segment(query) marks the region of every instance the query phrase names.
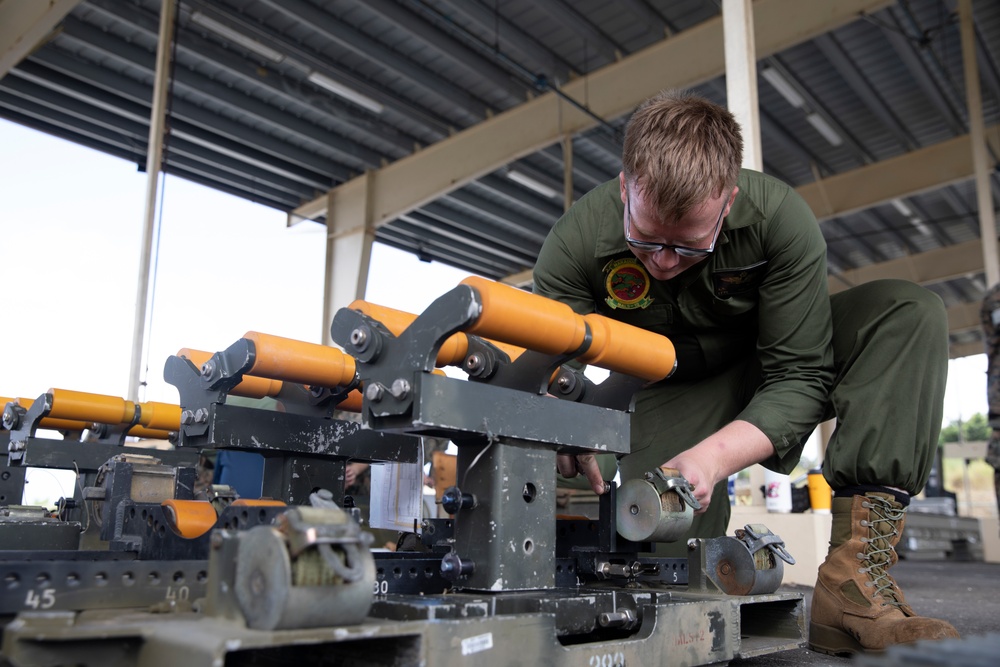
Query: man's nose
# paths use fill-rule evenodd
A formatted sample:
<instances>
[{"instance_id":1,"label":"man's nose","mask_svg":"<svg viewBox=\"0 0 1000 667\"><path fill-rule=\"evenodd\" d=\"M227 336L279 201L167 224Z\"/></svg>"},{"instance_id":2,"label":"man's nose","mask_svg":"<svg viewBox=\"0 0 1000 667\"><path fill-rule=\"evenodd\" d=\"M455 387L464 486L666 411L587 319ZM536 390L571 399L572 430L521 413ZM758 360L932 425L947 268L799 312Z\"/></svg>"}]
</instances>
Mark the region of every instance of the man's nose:
<instances>
[{"instance_id":1,"label":"man's nose","mask_svg":"<svg viewBox=\"0 0 1000 667\"><path fill-rule=\"evenodd\" d=\"M652 254L652 258L655 265L659 270L664 271L677 267L680 262L680 256L671 249L661 249Z\"/></svg>"}]
</instances>

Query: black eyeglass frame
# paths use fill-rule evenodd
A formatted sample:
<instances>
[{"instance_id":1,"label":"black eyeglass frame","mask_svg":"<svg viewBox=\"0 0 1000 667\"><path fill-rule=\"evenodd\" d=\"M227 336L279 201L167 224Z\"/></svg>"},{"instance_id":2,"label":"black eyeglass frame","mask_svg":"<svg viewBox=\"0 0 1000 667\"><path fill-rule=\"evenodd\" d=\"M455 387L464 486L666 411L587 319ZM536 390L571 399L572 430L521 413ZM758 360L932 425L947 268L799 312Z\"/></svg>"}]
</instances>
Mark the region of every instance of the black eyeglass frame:
<instances>
[{"instance_id":1,"label":"black eyeglass frame","mask_svg":"<svg viewBox=\"0 0 1000 667\"><path fill-rule=\"evenodd\" d=\"M626 196L627 216L625 234L625 239L628 245L637 250L645 252L653 253L665 250L672 250L681 257L694 258L705 258L714 252L720 232L722 222L726 208L729 202L728 197L724 202L714 229L713 241L709 248L705 249L695 248L679 245L658 243L634 240L630 235L631 221L630 198L626 189Z\"/></svg>"}]
</instances>

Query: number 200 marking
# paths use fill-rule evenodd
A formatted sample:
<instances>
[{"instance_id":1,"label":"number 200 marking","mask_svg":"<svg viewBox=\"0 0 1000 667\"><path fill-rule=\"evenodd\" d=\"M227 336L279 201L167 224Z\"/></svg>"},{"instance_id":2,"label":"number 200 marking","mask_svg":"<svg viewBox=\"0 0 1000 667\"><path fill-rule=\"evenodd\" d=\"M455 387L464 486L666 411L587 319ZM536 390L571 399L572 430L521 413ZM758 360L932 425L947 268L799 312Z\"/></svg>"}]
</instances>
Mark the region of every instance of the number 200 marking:
<instances>
[{"instance_id":1,"label":"number 200 marking","mask_svg":"<svg viewBox=\"0 0 1000 667\"><path fill-rule=\"evenodd\" d=\"M613 654L604 654L591 656L588 662L589 667L625 667L625 655L620 651Z\"/></svg>"}]
</instances>

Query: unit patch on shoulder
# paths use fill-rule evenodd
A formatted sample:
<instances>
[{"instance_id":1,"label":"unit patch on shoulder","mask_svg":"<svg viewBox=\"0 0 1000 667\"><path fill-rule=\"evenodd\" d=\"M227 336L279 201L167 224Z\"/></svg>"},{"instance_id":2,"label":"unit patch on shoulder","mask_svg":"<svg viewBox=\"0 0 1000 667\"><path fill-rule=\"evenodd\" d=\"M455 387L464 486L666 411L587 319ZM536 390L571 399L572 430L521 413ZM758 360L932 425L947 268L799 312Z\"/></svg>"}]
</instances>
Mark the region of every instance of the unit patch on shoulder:
<instances>
[{"instance_id":1,"label":"unit patch on shoulder","mask_svg":"<svg viewBox=\"0 0 1000 667\"><path fill-rule=\"evenodd\" d=\"M613 309L629 309L646 308L653 302L653 298L648 296L650 285L649 275L639 261L634 258L624 258L613 260L603 267L607 277L605 283L608 296L605 301Z\"/></svg>"}]
</instances>

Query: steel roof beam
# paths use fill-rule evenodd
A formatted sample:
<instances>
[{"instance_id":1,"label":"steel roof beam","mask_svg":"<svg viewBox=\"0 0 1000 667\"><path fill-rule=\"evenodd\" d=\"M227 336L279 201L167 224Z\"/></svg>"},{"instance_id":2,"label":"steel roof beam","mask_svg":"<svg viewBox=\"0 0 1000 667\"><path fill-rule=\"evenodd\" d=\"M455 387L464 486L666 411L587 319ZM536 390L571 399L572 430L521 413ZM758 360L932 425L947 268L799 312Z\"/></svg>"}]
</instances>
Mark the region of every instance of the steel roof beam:
<instances>
[{"instance_id":1,"label":"steel roof beam","mask_svg":"<svg viewBox=\"0 0 1000 667\"><path fill-rule=\"evenodd\" d=\"M346 180L350 173L318 155L280 141L270 135L260 134L254 139L254 149L248 150L246 138L247 128L181 99L175 99L172 105L172 132L224 154L281 175L300 180L314 188L329 187L330 180ZM151 88L124 76L114 75L101 68L53 50L32 54L31 60L21 64L12 74L66 96L127 119L148 124L148 107ZM0 83L1 89L10 79Z\"/></svg>"},{"instance_id":2,"label":"steel roof beam","mask_svg":"<svg viewBox=\"0 0 1000 667\"><path fill-rule=\"evenodd\" d=\"M589 21L582 17L573 5L562 0L536 0L538 5L547 13L559 22L563 23L579 36L587 48L593 48L608 60L613 61L619 59L626 50L603 33Z\"/></svg>"},{"instance_id":3,"label":"steel roof beam","mask_svg":"<svg viewBox=\"0 0 1000 667\"><path fill-rule=\"evenodd\" d=\"M593 117L563 103L555 93L547 93L378 170L372 180L373 224L377 227L492 170L560 140L567 133L578 133L597 124ZM585 88L592 112L602 118L615 118L629 112L634 106L665 87L689 87L720 75L724 68L721 17L716 17L562 87L562 91L574 99L582 99ZM887 0L815 0L806 5L796 0L759 0L755 5L757 51L762 57L830 30L857 17L859 13L886 6ZM362 224L345 212L358 209L366 195L362 180L355 179L334 189L332 198L325 195L300 206L289 214L290 222L327 215L327 202L332 199L344 214L334 211L328 217L339 235ZM663 62L672 63L668 74L662 66Z\"/></svg>"},{"instance_id":4,"label":"steel roof beam","mask_svg":"<svg viewBox=\"0 0 1000 667\"><path fill-rule=\"evenodd\" d=\"M360 171L380 164L384 155L319 125L278 109L261 100L186 68L175 68L173 97L191 100L206 97L240 115L250 115L274 128L296 136L303 144L316 146L319 152L328 151ZM110 40L108 35L83 22L68 19L60 39L77 40L78 44L97 51L126 65L140 69L149 74L154 72L155 54L120 40Z\"/></svg>"},{"instance_id":5,"label":"steel roof beam","mask_svg":"<svg viewBox=\"0 0 1000 667\"><path fill-rule=\"evenodd\" d=\"M516 83L509 72L497 66L494 60L488 60L477 51L470 48L433 24L425 20L420 14L408 11L392 0L365 0L356 3L380 15L383 19L404 30L429 48L439 53L456 65L466 68L469 72L477 76L486 78L498 88L507 92L510 96L518 101L523 101L528 95L528 87Z\"/></svg>"},{"instance_id":6,"label":"steel roof beam","mask_svg":"<svg viewBox=\"0 0 1000 667\"><path fill-rule=\"evenodd\" d=\"M832 34L817 36L814 43L867 108L877 117L905 151L918 149L919 145L894 114L861 71Z\"/></svg>"},{"instance_id":7,"label":"steel roof beam","mask_svg":"<svg viewBox=\"0 0 1000 667\"><path fill-rule=\"evenodd\" d=\"M148 124L130 120L94 108L77 99L67 99L50 90L21 79L5 82L0 89L0 99L4 100L7 106L59 126L112 143L119 143L134 149L136 163L145 158L146 151L144 139L148 134ZM214 166L235 176L246 175L263 186L283 192L282 197L293 200L312 190L309 186L206 148L175 133L167 147L168 164L175 155L185 155L201 163Z\"/></svg>"},{"instance_id":8,"label":"steel roof beam","mask_svg":"<svg viewBox=\"0 0 1000 667\"><path fill-rule=\"evenodd\" d=\"M923 285L961 278L970 273L983 272L983 259L980 239L917 254L840 272L839 277L829 277L829 288L831 293L842 291L849 285L857 285L884 278L898 278L907 280Z\"/></svg>"},{"instance_id":9,"label":"steel roof beam","mask_svg":"<svg viewBox=\"0 0 1000 667\"><path fill-rule=\"evenodd\" d=\"M499 50L498 57L509 58L502 48L505 43L522 52L536 61L550 65L549 78L554 81L564 82L577 73L573 67L501 15L479 2L470 2L466 0L442 0L449 8L451 13L461 14L479 26L483 32L495 32Z\"/></svg>"},{"instance_id":10,"label":"steel roof beam","mask_svg":"<svg viewBox=\"0 0 1000 667\"><path fill-rule=\"evenodd\" d=\"M941 187L946 184L971 178L974 173L969 135L963 135L928 147L839 174L797 188L820 220L841 216L890 200ZM1000 147L1000 124L987 129L988 140L995 149Z\"/></svg>"},{"instance_id":11,"label":"steel roof beam","mask_svg":"<svg viewBox=\"0 0 1000 667\"><path fill-rule=\"evenodd\" d=\"M0 3L0 80L6 75L36 48L81 0L49 0L43 3L36 0L5 0Z\"/></svg>"},{"instance_id":12,"label":"steel roof beam","mask_svg":"<svg viewBox=\"0 0 1000 667\"><path fill-rule=\"evenodd\" d=\"M452 103L457 108L472 116L465 119L474 122L488 116L488 105L468 93L468 91L436 75L389 49L383 44L354 30L325 11L301 0L257 0L273 10L307 25L327 38L408 80Z\"/></svg>"},{"instance_id":13,"label":"steel roof beam","mask_svg":"<svg viewBox=\"0 0 1000 667\"><path fill-rule=\"evenodd\" d=\"M371 122L370 115L357 111L354 105L339 102L336 96L313 93L314 84L307 82L308 68L304 66L275 66L278 77L269 72L267 76L261 75L261 67L251 59L245 58L198 35L192 24L178 35L177 48L181 60L189 59L211 63L252 86L262 88L284 101L274 106L287 106L322 115L327 122L337 125L344 134L352 137L364 136L368 144L385 143L394 145L398 152L393 157L398 158L411 152L414 143L423 139L384 127L370 131ZM155 17L127 4L105 0L88 0L88 6L116 22L121 22L150 37L155 37L157 29ZM292 89L291 80L299 85L298 89Z\"/></svg>"}]
</instances>

